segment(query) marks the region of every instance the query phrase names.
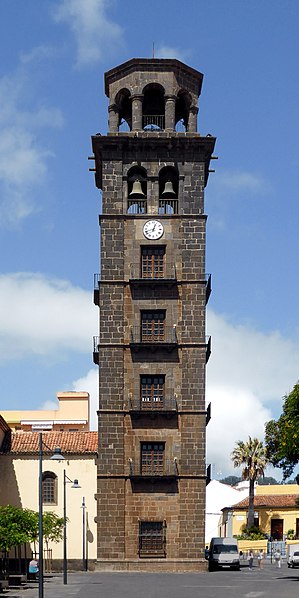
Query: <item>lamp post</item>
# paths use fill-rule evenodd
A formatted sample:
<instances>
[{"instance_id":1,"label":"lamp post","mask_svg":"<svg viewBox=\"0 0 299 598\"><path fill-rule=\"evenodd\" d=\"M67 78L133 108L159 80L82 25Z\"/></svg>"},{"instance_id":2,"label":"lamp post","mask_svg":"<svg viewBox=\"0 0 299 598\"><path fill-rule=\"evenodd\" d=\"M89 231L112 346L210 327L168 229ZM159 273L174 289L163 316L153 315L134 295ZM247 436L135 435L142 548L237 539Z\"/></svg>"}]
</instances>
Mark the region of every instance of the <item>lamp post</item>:
<instances>
[{"instance_id":1,"label":"lamp post","mask_svg":"<svg viewBox=\"0 0 299 598\"><path fill-rule=\"evenodd\" d=\"M83 571L87 571L87 561L86 540L86 510L85 497L83 497L82 502L81 509L82 507L82 567Z\"/></svg>"},{"instance_id":2,"label":"lamp post","mask_svg":"<svg viewBox=\"0 0 299 598\"><path fill-rule=\"evenodd\" d=\"M72 480L66 475L66 471L64 468L63 489L64 487L63 502L63 514L64 526L63 549L63 583L67 585L67 542L66 527L67 523L66 506L66 484L71 482L73 488L82 488L79 484L77 479Z\"/></svg>"},{"instance_id":3,"label":"lamp post","mask_svg":"<svg viewBox=\"0 0 299 598\"><path fill-rule=\"evenodd\" d=\"M65 459L61 453L61 449L57 446L53 451L48 446L43 440L42 435L42 431L39 434L39 512L38 510L39 516L39 566L38 587L39 589L38 594L39 598L44 598L44 581L43 558L43 501L42 470L43 446L45 446L49 451L53 452L52 456L49 458L52 460L60 461Z\"/></svg>"}]
</instances>

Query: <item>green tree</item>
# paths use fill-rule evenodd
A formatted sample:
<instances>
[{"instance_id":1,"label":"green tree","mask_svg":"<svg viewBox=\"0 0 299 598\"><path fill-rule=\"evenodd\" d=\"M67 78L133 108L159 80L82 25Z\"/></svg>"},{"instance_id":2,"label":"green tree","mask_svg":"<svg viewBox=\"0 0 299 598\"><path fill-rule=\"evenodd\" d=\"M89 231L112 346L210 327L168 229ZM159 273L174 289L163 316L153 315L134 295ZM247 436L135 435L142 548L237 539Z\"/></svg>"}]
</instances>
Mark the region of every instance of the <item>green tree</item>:
<instances>
[{"instance_id":1,"label":"green tree","mask_svg":"<svg viewBox=\"0 0 299 598\"><path fill-rule=\"evenodd\" d=\"M29 542L34 543L35 549L38 541L39 531L39 514L29 509L24 509L10 505L0 507L0 549L7 552L12 548L21 544ZM47 548L50 541L55 542L59 542L63 536L63 528L64 520L53 512L45 512L43 515L43 533Z\"/></svg>"},{"instance_id":2,"label":"green tree","mask_svg":"<svg viewBox=\"0 0 299 598\"><path fill-rule=\"evenodd\" d=\"M283 479L286 480L292 473L299 460L299 383L297 382L291 392L283 398L283 411L278 420L271 420L266 423L265 432L265 443L268 460L275 466L281 468L283 472Z\"/></svg>"},{"instance_id":3,"label":"green tree","mask_svg":"<svg viewBox=\"0 0 299 598\"><path fill-rule=\"evenodd\" d=\"M35 521L34 512L28 509L24 509L12 505L0 506L0 549L8 552L13 547L31 541L31 536L33 532Z\"/></svg>"},{"instance_id":4,"label":"green tree","mask_svg":"<svg viewBox=\"0 0 299 598\"><path fill-rule=\"evenodd\" d=\"M238 441L231 455L234 467L243 467L242 472L242 478L249 481L249 497L248 520L248 529L254 526L254 484L259 477L264 477L264 471L267 464L267 459L263 443L256 438L252 438L249 436L248 442Z\"/></svg>"},{"instance_id":5,"label":"green tree","mask_svg":"<svg viewBox=\"0 0 299 598\"><path fill-rule=\"evenodd\" d=\"M57 543L63 538L63 533L64 519L59 517L53 512L45 512L43 515L43 533L47 548L50 541Z\"/></svg>"},{"instance_id":6,"label":"green tree","mask_svg":"<svg viewBox=\"0 0 299 598\"><path fill-rule=\"evenodd\" d=\"M264 476L266 477L261 477L257 480L259 485L279 485L279 482L274 478L270 476Z\"/></svg>"},{"instance_id":7,"label":"green tree","mask_svg":"<svg viewBox=\"0 0 299 598\"><path fill-rule=\"evenodd\" d=\"M237 483L241 481L241 477L232 475L229 475L219 481L222 483L232 486L236 485Z\"/></svg>"}]
</instances>

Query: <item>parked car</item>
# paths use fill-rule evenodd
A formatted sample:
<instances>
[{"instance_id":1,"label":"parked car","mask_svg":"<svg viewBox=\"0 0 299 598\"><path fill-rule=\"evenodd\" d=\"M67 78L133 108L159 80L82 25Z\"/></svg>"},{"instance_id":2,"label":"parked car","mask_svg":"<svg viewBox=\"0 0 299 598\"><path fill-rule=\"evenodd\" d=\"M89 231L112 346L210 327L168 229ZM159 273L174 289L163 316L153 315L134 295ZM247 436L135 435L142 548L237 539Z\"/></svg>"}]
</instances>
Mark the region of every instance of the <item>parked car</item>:
<instances>
[{"instance_id":1,"label":"parked car","mask_svg":"<svg viewBox=\"0 0 299 598\"><path fill-rule=\"evenodd\" d=\"M297 566L299 566L299 551L296 551L288 557L288 567L292 567L293 568Z\"/></svg>"}]
</instances>

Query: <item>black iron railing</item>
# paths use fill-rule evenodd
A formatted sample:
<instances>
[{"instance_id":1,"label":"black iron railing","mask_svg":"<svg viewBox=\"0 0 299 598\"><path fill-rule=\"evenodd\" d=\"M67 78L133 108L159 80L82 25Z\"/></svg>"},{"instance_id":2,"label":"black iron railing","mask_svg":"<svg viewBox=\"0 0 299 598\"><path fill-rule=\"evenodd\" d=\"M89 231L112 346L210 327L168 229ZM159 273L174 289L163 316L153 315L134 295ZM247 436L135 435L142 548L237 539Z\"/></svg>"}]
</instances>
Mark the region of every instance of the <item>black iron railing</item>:
<instances>
[{"instance_id":1,"label":"black iron railing","mask_svg":"<svg viewBox=\"0 0 299 598\"><path fill-rule=\"evenodd\" d=\"M154 130L163 130L165 127L164 122L165 124L165 119L164 115L143 115L143 129L156 131Z\"/></svg>"},{"instance_id":2,"label":"black iron railing","mask_svg":"<svg viewBox=\"0 0 299 598\"><path fill-rule=\"evenodd\" d=\"M149 477L156 477L160 478L167 477L175 477L179 474L177 461L175 458L171 460L164 460L163 465L156 465L154 461L150 467L148 463L144 467L141 462L137 462L129 458L129 477L140 477L144 478Z\"/></svg>"},{"instance_id":3,"label":"black iron railing","mask_svg":"<svg viewBox=\"0 0 299 598\"><path fill-rule=\"evenodd\" d=\"M176 396L172 397L154 397L135 397L129 399L129 410L139 412L139 411L146 412L173 412L177 411L177 401Z\"/></svg>"},{"instance_id":4,"label":"black iron railing","mask_svg":"<svg viewBox=\"0 0 299 598\"><path fill-rule=\"evenodd\" d=\"M176 269L174 264L170 265L163 263L152 264L147 265L143 264L139 262L140 263L132 263L130 267L130 280L134 280L151 281L156 280L160 281L167 280L176 280Z\"/></svg>"},{"instance_id":5,"label":"black iron railing","mask_svg":"<svg viewBox=\"0 0 299 598\"><path fill-rule=\"evenodd\" d=\"M130 344L177 344L178 342L176 328L176 326L163 326L159 325L157 328L153 326L151 331L148 327L145 330L140 326L131 327L130 332Z\"/></svg>"}]
</instances>

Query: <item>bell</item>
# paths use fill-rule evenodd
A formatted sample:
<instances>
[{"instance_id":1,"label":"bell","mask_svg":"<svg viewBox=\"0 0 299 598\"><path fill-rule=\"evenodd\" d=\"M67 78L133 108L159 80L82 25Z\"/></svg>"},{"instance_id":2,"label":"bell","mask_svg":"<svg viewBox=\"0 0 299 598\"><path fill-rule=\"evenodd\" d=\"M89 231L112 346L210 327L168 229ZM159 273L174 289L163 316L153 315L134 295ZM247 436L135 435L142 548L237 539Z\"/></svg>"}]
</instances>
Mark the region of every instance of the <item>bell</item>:
<instances>
[{"instance_id":1,"label":"bell","mask_svg":"<svg viewBox=\"0 0 299 598\"><path fill-rule=\"evenodd\" d=\"M145 195L142 189L142 187L140 182L137 178L133 183L132 190L129 195L131 197L137 197L141 196L145 197Z\"/></svg>"},{"instance_id":2,"label":"bell","mask_svg":"<svg viewBox=\"0 0 299 598\"><path fill-rule=\"evenodd\" d=\"M162 192L162 196L167 195L176 195L175 190L174 192L172 181L168 180L167 182L166 180L164 191Z\"/></svg>"}]
</instances>

